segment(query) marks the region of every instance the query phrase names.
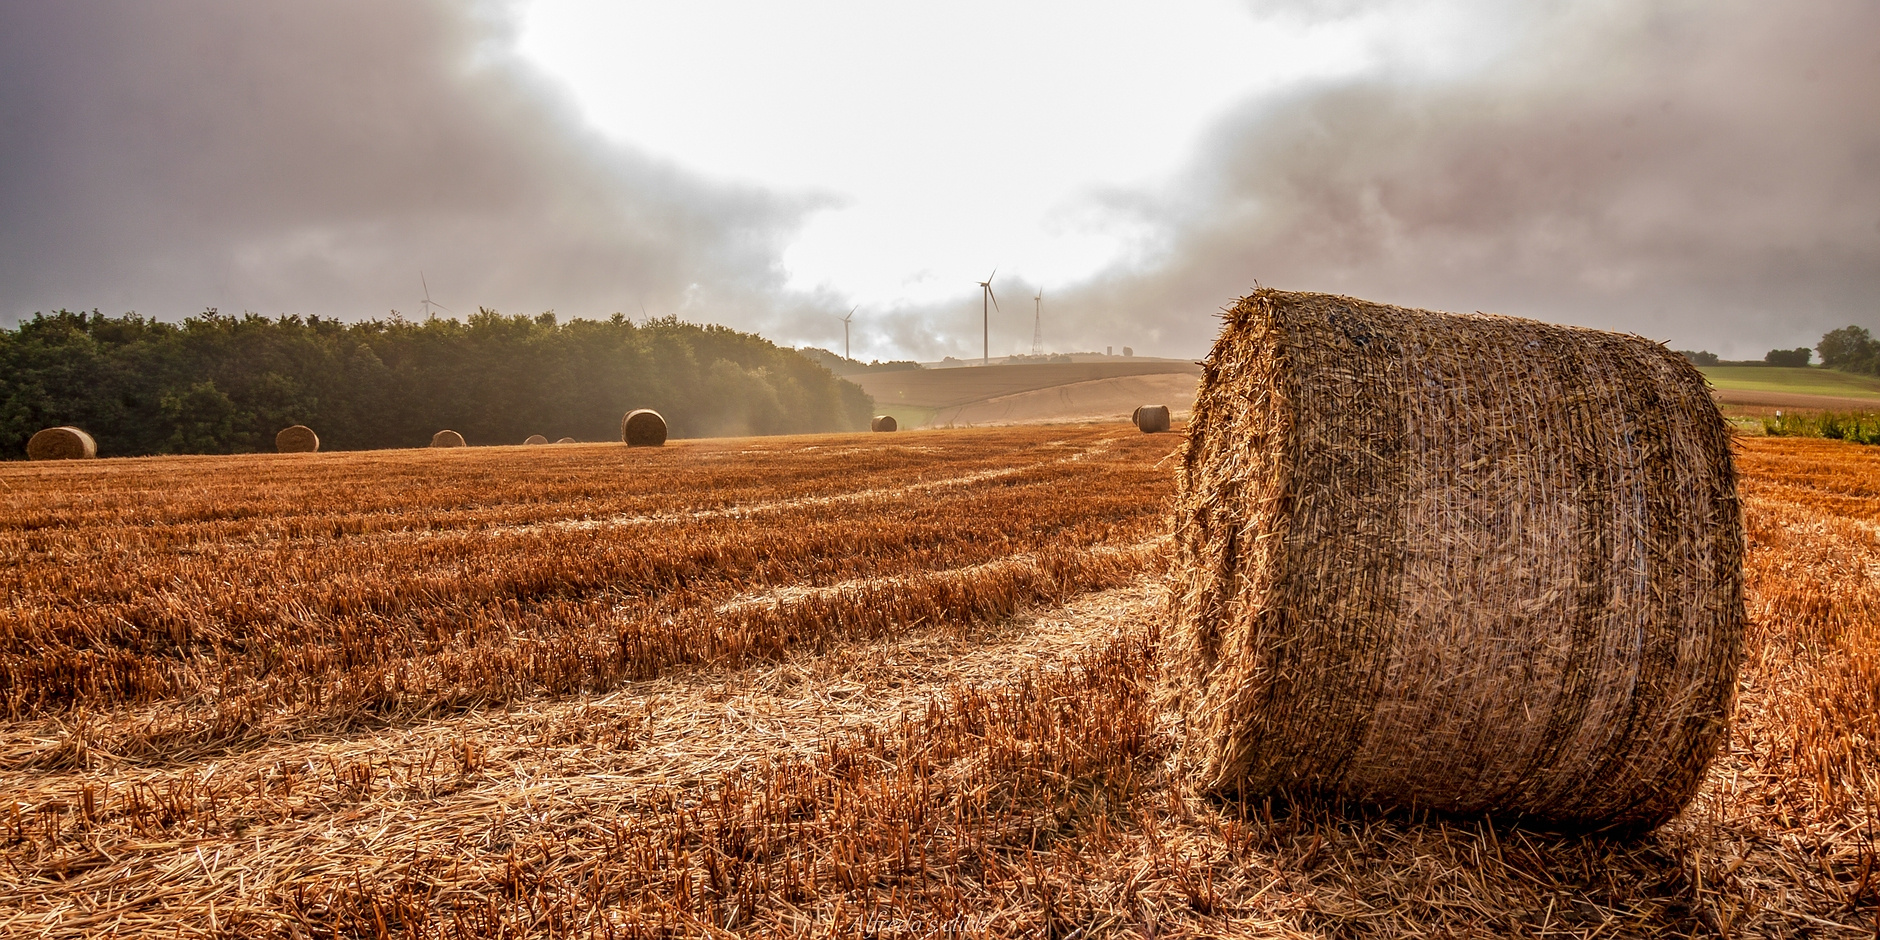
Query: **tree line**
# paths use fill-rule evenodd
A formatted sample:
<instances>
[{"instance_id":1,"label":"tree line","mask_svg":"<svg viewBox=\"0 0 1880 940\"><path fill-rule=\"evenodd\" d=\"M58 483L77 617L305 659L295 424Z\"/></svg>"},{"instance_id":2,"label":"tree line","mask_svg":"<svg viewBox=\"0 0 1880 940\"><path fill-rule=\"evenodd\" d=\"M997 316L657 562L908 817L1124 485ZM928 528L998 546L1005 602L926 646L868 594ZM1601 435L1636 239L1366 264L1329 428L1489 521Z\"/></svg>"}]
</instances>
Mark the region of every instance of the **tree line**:
<instances>
[{"instance_id":1,"label":"tree line","mask_svg":"<svg viewBox=\"0 0 1880 940\"><path fill-rule=\"evenodd\" d=\"M21 458L28 438L40 428L70 424L92 433L103 456L269 451L280 429L302 423L320 434L323 450L423 446L444 427L460 431L471 444L514 444L533 434L590 441L618 439L621 414L635 407L651 407L663 413L675 437L865 430L874 404L865 393L815 362L753 334L666 317L637 324L618 314L610 319L558 322L554 314L508 315L485 309L466 319L340 321L321 317L226 315L211 310L177 324L131 314L118 317L63 311L37 315L0 334L0 456Z\"/></svg>"},{"instance_id":2,"label":"tree line","mask_svg":"<svg viewBox=\"0 0 1880 940\"><path fill-rule=\"evenodd\" d=\"M1818 351L1823 367L1867 375L1880 375L1880 340L1876 340L1866 328L1852 325L1826 333L1815 347L1800 347L1793 349L1771 349L1760 363L1775 366L1805 367L1809 365ZM1680 350L1680 354L1700 366L1756 364L1752 362L1724 362L1713 352Z\"/></svg>"}]
</instances>

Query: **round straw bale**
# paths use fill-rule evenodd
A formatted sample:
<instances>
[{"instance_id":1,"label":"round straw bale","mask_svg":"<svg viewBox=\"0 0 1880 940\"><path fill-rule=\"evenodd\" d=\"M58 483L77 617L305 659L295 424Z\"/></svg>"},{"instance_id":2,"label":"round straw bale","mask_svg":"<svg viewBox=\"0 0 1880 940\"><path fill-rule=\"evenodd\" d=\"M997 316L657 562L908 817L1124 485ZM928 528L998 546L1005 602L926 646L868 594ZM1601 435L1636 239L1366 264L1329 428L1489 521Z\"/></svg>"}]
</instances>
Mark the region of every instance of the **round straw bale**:
<instances>
[{"instance_id":1,"label":"round straw bale","mask_svg":"<svg viewBox=\"0 0 1880 940\"><path fill-rule=\"evenodd\" d=\"M1141 406L1134 411L1133 421L1140 430L1145 433L1154 433L1167 432L1170 428L1170 409L1165 405L1154 405L1152 406Z\"/></svg>"},{"instance_id":2,"label":"round straw bale","mask_svg":"<svg viewBox=\"0 0 1880 940\"><path fill-rule=\"evenodd\" d=\"M96 443L88 433L75 427L60 426L39 430L28 440L27 453L30 460L84 459L97 457Z\"/></svg>"},{"instance_id":3,"label":"round straw bale","mask_svg":"<svg viewBox=\"0 0 1880 940\"><path fill-rule=\"evenodd\" d=\"M621 425L622 440L630 446L662 446L667 437L667 425L663 417L656 411L649 409L637 409L628 413L623 417Z\"/></svg>"},{"instance_id":4,"label":"round straw bale","mask_svg":"<svg viewBox=\"0 0 1880 940\"><path fill-rule=\"evenodd\" d=\"M528 437L523 443L526 445L544 445L550 442L544 435L536 434Z\"/></svg>"},{"instance_id":5,"label":"round straw bale","mask_svg":"<svg viewBox=\"0 0 1880 940\"><path fill-rule=\"evenodd\" d=\"M870 424L871 431L878 432L894 432L898 430L898 423L895 417L886 414L873 417Z\"/></svg>"},{"instance_id":6,"label":"round straw bale","mask_svg":"<svg viewBox=\"0 0 1880 940\"><path fill-rule=\"evenodd\" d=\"M1221 793L1295 792L1404 808L1525 818L1570 827L1650 828L1670 818L1691 799L1728 728L1745 623L1741 561L1744 543L1727 431L1700 373L1680 356L1642 338L1503 317L1414 311L1330 295L1259 290L1234 305L1206 364L1179 475L1169 677L1182 715L1183 761L1204 788Z\"/></svg>"},{"instance_id":7,"label":"round straw bale","mask_svg":"<svg viewBox=\"0 0 1880 940\"><path fill-rule=\"evenodd\" d=\"M313 430L303 425L294 425L278 432L276 438L277 451L283 453L306 453L317 452L319 448L319 438Z\"/></svg>"},{"instance_id":8,"label":"round straw bale","mask_svg":"<svg viewBox=\"0 0 1880 940\"><path fill-rule=\"evenodd\" d=\"M1142 406L1137 406L1132 412L1131 421L1134 426L1140 427L1140 417L1142 409Z\"/></svg>"},{"instance_id":9,"label":"round straw bale","mask_svg":"<svg viewBox=\"0 0 1880 940\"><path fill-rule=\"evenodd\" d=\"M563 437L554 442L557 444L563 444L576 443L575 439L571 437Z\"/></svg>"},{"instance_id":10,"label":"round straw bale","mask_svg":"<svg viewBox=\"0 0 1880 940\"><path fill-rule=\"evenodd\" d=\"M442 430L434 434L430 446L436 448L461 447L466 446L465 440L461 434L453 430Z\"/></svg>"}]
</instances>

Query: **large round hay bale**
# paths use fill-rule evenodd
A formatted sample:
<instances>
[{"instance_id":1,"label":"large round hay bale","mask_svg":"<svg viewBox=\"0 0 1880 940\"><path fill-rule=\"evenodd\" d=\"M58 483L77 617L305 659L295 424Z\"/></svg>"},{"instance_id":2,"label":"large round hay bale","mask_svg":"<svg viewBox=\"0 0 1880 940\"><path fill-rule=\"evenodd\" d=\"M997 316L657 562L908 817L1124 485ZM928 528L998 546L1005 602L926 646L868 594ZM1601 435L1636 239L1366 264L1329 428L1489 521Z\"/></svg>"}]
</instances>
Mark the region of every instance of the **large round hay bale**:
<instances>
[{"instance_id":1,"label":"large round hay bale","mask_svg":"<svg viewBox=\"0 0 1880 940\"><path fill-rule=\"evenodd\" d=\"M462 435L454 430L442 430L433 435L430 446L434 448L465 447L466 443Z\"/></svg>"},{"instance_id":2,"label":"large round hay bale","mask_svg":"<svg viewBox=\"0 0 1880 940\"><path fill-rule=\"evenodd\" d=\"M630 446L662 446L667 437L667 425L663 417L657 412L650 409L637 409L628 413L623 417L621 425L622 440Z\"/></svg>"},{"instance_id":3,"label":"large round hay bale","mask_svg":"<svg viewBox=\"0 0 1880 940\"><path fill-rule=\"evenodd\" d=\"M1170 409L1165 405L1156 405L1152 406L1140 406L1133 412L1133 422L1143 433L1156 433L1167 432L1170 428Z\"/></svg>"},{"instance_id":4,"label":"large round hay bale","mask_svg":"<svg viewBox=\"0 0 1880 940\"><path fill-rule=\"evenodd\" d=\"M276 438L277 451L283 453L309 453L318 451L320 442L316 433L311 429L303 425L294 425L278 432Z\"/></svg>"},{"instance_id":5,"label":"large round hay bale","mask_svg":"<svg viewBox=\"0 0 1880 940\"><path fill-rule=\"evenodd\" d=\"M536 434L528 437L523 443L526 445L544 445L550 442L544 435Z\"/></svg>"},{"instance_id":6,"label":"large round hay bale","mask_svg":"<svg viewBox=\"0 0 1880 940\"><path fill-rule=\"evenodd\" d=\"M554 442L557 444L565 444L576 443L575 439L571 437L563 437Z\"/></svg>"},{"instance_id":7,"label":"large round hay bale","mask_svg":"<svg viewBox=\"0 0 1880 940\"><path fill-rule=\"evenodd\" d=\"M27 453L30 460L86 459L96 457L96 443L88 433L75 427L60 426L39 430L28 440Z\"/></svg>"},{"instance_id":8,"label":"large round hay bale","mask_svg":"<svg viewBox=\"0 0 1880 940\"><path fill-rule=\"evenodd\" d=\"M895 417L886 414L874 416L871 420L870 429L875 432L894 432L898 430L898 423Z\"/></svg>"},{"instance_id":9,"label":"large round hay bale","mask_svg":"<svg viewBox=\"0 0 1880 940\"><path fill-rule=\"evenodd\" d=\"M1259 290L1234 306L1206 364L1180 473L1170 675L1183 717L1183 758L1205 789L1246 795L1284 790L1407 808L1521 817L1567 826L1650 827L1670 818L1691 799L1727 730L1745 621L1741 580L1743 539L1727 431L1699 373L1680 356L1642 338L1503 317L1408 310L1329 295Z\"/></svg>"},{"instance_id":10,"label":"large round hay bale","mask_svg":"<svg viewBox=\"0 0 1880 940\"><path fill-rule=\"evenodd\" d=\"M1140 428L1140 417L1142 406L1137 406L1132 412L1131 419L1132 425L1136 426Z\"/></svg>"}]
</instances>

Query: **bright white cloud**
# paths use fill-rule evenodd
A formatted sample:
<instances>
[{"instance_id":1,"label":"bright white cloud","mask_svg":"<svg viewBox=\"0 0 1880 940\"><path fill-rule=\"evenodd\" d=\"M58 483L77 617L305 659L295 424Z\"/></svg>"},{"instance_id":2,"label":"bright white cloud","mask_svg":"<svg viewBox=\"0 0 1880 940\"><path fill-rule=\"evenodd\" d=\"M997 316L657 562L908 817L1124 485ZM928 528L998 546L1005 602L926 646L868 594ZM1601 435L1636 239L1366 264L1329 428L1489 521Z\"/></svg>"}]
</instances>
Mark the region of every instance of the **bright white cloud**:
<instances>
[{"instance_id":1,"label":"bright white cloud","mask_svg":"<svg viewBox=\"0 0 1880 940\"><path fill-rule=\"evenodd\" d=\"M697 171L727 179L828 194L833 207L813 216L782 258L792 288L825 289L875 308L935 303L968 293L993 265L1020 281L1049 285L1076 281L1122 259L1141 235L1130 220L1093 210L1090 195L1098 189L1150 186L1187 162L1208 124L1247 97L1302 81L1335 78L1378 65L1386 16L1368 13L1327 24L1255 18L1233 0L1190 0L1153 5L1087 2L902 4L841 0L786 4L731 0L673 3L538 0L525 15L519 46L524 55L568 84L591 121L604 132Z\"/></svg>"}]
</instances>

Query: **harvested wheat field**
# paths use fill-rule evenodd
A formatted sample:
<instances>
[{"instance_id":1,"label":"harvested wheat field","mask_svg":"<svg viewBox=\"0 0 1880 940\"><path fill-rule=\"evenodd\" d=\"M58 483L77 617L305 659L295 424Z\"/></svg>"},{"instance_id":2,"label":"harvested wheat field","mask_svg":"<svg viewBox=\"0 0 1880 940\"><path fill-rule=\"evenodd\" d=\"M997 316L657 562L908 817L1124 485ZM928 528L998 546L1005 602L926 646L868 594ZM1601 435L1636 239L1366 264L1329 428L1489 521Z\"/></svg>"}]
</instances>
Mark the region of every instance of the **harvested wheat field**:
<instances>
[{"instance_id":1,"label":"harvested wheat field","mask_svg":"<svg viewBox=\"0 0 1880 940\"><path fill-rule=\"evenodd\" d=\"M1176 742L1158 671L1175 466L1182 439L1113 424L980 430L563 447L334 453L319 460L190 457L0 465L0 853L0 935L167 937L811 936L1350 937L1874 936L1880 929L1880 818L1880 448L1796 438L1741 439L1734 445L1745 512L1747 633L1734 727L1688 809L1644 837L1539 832L1483 821L1274 800L1243 804L1197 793L1171 766Z\"/></svg>"}]
</instances>

